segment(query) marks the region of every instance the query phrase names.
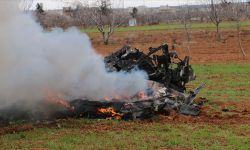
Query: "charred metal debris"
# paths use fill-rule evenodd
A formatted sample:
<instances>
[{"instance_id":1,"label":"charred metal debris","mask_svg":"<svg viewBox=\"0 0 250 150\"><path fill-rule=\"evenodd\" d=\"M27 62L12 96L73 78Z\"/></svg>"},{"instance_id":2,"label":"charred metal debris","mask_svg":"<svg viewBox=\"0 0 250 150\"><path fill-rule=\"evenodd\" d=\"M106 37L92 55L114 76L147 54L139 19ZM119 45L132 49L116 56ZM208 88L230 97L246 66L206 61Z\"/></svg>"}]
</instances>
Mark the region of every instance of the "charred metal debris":
<instances>
[{"instance_id":1,"label":"charred metal debris","mask_svg":"<svg viewBox=\"0 0 250 150\"><path fill-rule=\"evenodd\" d=\"M186 91L186 84L195 79L195 74L192 67L189 62L189 56L185 57L183 60L179 58L176 52L170 52L166 43L156 48L149 48L149 52L145 53L137 48L131 48L130 46L126 46L112 54L104 58L107 70L110 72L120 72L118 71L129 72L135 70L144 70L148 75L150 85L144 94L145 94L144 98L136 96L126 100L116 99L108 101L104 100L99 101L95 101L87 99L83 100L81 99L72 101L71 104L75 111L66 114L72 116L95 118L104 118L129 119L143 119L152 117L158 114L169 115L172 111L176 111L178 113L186 115L197 116L200 114L200 109L206 100L202 99L198 102L195 101L196 97L205 85L203 83L193 91Z\"/></svg>"},{"instance_id":2,"label":"charred metal debris","mask_svg":"<svg viewBox=\"0 0 250 150\"><path fill-rule=\"evenodd\" d=\"M150 87L145 92L145 97L143 98L137 96L131 97L129 100L115 99L107 101L106 99L101 100L80 99L68 101L72 109L64 108L56 106L53 106L42 103L37 104L37 108L28 111L19 105L11 106L10 108L0 109L0 123L5 122L21 120L27 121L48 120L52 120L61 118L74 117L101 118L131 119L144 118L149 118L158 114L169 115L171 111L175 111L178 113L186 115L196 116L200 114L200 109L205 99L199 102L195 101L196 97L204 86L204 84L202 84L193 91L186 91L186 84L190 81L195 80L195 74L192 67L189 62L189 56L185 57L183 60L179 58L176 52L170 52L166 43L156 48L149 48L149 52L145 53L138 49L134 49L129 46L125 46L116 52L104 58L107 70L110 72L120 72L118 71L129 72L135 70L143 70L148 74ZM40 109L45 111L36 111Z\"/></svg>"},{"instance_id":3,"label":"charred metal debris","mask_svg":"<svg viewBox=\"0 0 250 150\"><path fill-rule=\"evenodd\" d=\"M134 48L134 49L129 46L125 46L121 49L114 53L109 56L105 57L106 68L111 72L116 71L122 71L129 72L133 70L144 70L148 74L149 80L153 81L153 84L157 83L158 91L155 93L158 93L157 96L153 96L151 100L139 101L132 103L126 103L121 110L123 114L131 113L134 118L142 118L146 116L145 114L158 113L168 114L173 110L181 114L196 116L200 114L200 108L203 103L198 104L194 101L199 93L206 84L202 84L193 91L186 91L186 84L191 81L195 80L196 76L192 67L189 62L191 57L186 56L183 60L179 58L176 52L170 52L167 44L164 44L156 48L150 47L147 54L143 53L140 49ZM153 90L157 90L155 88L151 87Z\"/></svg>"}]
</instances>

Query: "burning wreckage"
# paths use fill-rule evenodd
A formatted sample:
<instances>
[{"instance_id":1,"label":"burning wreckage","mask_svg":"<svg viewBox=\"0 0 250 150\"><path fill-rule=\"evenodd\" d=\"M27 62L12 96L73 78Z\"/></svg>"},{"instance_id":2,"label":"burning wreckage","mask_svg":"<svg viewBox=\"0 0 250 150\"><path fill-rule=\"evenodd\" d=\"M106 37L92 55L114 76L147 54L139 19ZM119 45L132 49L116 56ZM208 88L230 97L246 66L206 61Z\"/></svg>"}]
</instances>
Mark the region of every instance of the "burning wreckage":
<instances>
[{"instance_id":1,"label":"burning wreckage","mask_svg":"<svg viewBox=\"0 0 250 150\"><path fill-rule=\"evenodd\" d=\"M29 111L17 109L21 106L12 106L12 109L8 109L0 110L0 123L4 121L29 120L27 121L55 119L70 117L106 118L125 119L150 118L156 114L168 115L171 111L175 111L180 114L196 116L199 115L202 103L195 103L194 101L197 95L204 86L203 84L193 91L186 92L186 88L185 85L190 81L195 80L195 74L189 62L189 57L185 57L184 60L180 59L175 52L169 52L168 45L164 44L157 48L149 48L149 52L146 54L138 49L134 49L129 46L125 46L121 49L111 55L104 58L107 70L110 72L118 71L129 72L137 69L145 71L148 75L149 79L148 83L150 87L144 92L139 92L136 96L129 98L116 98L110 99L104 98L103 100L97 101L86 99L79 99L68 102L60 98L54 98L52 101L57 104L55 108L50 109L55 111L43 113L39 112L39 108L35 109L38 111ZM49 107L43 103L38 105L40 107ZM58 109L58 104L62 106L62 109Z\"/></svg>"},{"instance_id":2,"label":"burning wreckage","mask_svg":"<svg viewBox=\"0 0 250 150\"><path fill-rule=\"evenodd\" d=\"M189 62L190 59L187 55L183 60L179 58L176 52L170 52L167 44L164 44L157 48L150 47L148 54L143 53L142 51L137 48L133 49L129 46L125 46L121 49L109 56L105 57L106 68L111 72L114 71L122 71L129 72L135 69L144 70L148 74L149 80L149 86L148 90L144 93L139 93L139 101L135 101L130 103L124 103L121 108L116 110L122 114L124 114L125 118L143 118L152 116L155 114L163 114L167 115L173 110L181 114L195 116L199 115L202 103L196 104L194 101L196 97L205 85L203 83L197 88L193 91L186 92L186 84L190 81L195 80L196 76Z\"/></svg>"}]
</instances>

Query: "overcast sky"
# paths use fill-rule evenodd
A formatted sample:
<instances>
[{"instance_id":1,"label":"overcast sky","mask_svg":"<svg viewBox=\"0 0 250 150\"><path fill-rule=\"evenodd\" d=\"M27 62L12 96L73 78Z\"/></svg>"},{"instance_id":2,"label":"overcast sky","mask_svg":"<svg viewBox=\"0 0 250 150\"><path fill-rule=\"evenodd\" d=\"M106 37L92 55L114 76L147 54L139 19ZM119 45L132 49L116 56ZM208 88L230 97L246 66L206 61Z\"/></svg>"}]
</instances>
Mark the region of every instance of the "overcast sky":
<instances>
[{"instance_id":1,"label":"overcast sky","mask_svg":"<svg viewBox=\"0 0 250 150\"><path fill-rule=\"evenodd\" d=\"M181 4L186 4L187 2L190 4L199 4L199 1L197 0L124 0L124 7L133 7L140 6L144 5L148 7L158 7L164 5L175 6ZM69 6L74 0L35 0L33 8L37 2L40 2L44 4L44 8L47 9L59 9L65 6ZM123 6L122 0L110 0L113 2L117 5L119 5L119 7ZM90 4L92 2L90 1L95 1L93 0L87 0ZM82 1L87 1L85 0L79 0Z\"/></svg>"},{"instance_id":2,"label":"overcast sky","mask_svg":"<svg viewBox=\"0 0 250 150\"><path fill-rule=\"evenodd\" d=\"M181 4L187 3L188 2L192 4L197 4L197 0L124 0L125 2L125 6L132 6L145 5L149 7L157 7L163 5L175 6Z\"/></svg>"}]
</instances>

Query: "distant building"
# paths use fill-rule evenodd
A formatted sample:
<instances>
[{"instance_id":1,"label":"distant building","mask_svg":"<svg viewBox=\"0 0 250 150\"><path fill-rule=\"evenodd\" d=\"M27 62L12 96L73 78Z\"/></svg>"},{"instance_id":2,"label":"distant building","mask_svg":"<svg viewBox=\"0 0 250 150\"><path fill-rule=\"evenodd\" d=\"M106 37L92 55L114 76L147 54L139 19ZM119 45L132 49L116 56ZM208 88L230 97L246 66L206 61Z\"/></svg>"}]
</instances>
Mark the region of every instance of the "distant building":
<instances>
[{"instance_id":1,"label":"distant building","mask_svg":"<svg viewBox=\"0 0 250 150\"><path fill-rule=\"evenodd\" d=\"M130 19L129 20L129 25L130 27L137 26L137 22L136 18L132 18Z\"/></svg>"},{"instance_id":2,"label":"distant building","mask_svg":"<svg viewBox=\"0 0 250 150\"><path fill-rule=\"evenodd\" d=\"M167 5L165 6L159 6L161 7L157 8L158 12L163 13L175 13L177 9L176 8L172 6L172 7Z\"/></svg>"}]
</instances>

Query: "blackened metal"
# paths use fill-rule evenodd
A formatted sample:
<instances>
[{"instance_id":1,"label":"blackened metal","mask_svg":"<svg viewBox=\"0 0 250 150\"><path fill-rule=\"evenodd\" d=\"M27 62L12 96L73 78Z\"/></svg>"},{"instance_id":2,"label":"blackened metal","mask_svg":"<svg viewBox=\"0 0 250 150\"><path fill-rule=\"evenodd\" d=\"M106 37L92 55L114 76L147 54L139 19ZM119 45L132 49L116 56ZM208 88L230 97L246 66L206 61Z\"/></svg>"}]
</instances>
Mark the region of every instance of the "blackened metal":
<instances>
[{"instance_id":1,"label":"blackened metal","mask_svg":"<svg viewBox=\"0 0 250 150\"><path fill-rule=\"evenodd\" d=\"M164 84L166 87L174 89L180 92L184 92L186 90L185 85L190 81L195 80L195 75L193 69L189 63L190 58L187 55L183 60L179 58L176 52L169 52L168 44L164 44L156 48L150 47L147 55L137 48L133 49L129 46L125 46L121 49L111 55L104 58L106 65L107 70L112 72L113 71L124 71L128 72L135 69L138 69L146 71L148 75L150 80L158 82Z\"/></svg>"}]
</instances>

